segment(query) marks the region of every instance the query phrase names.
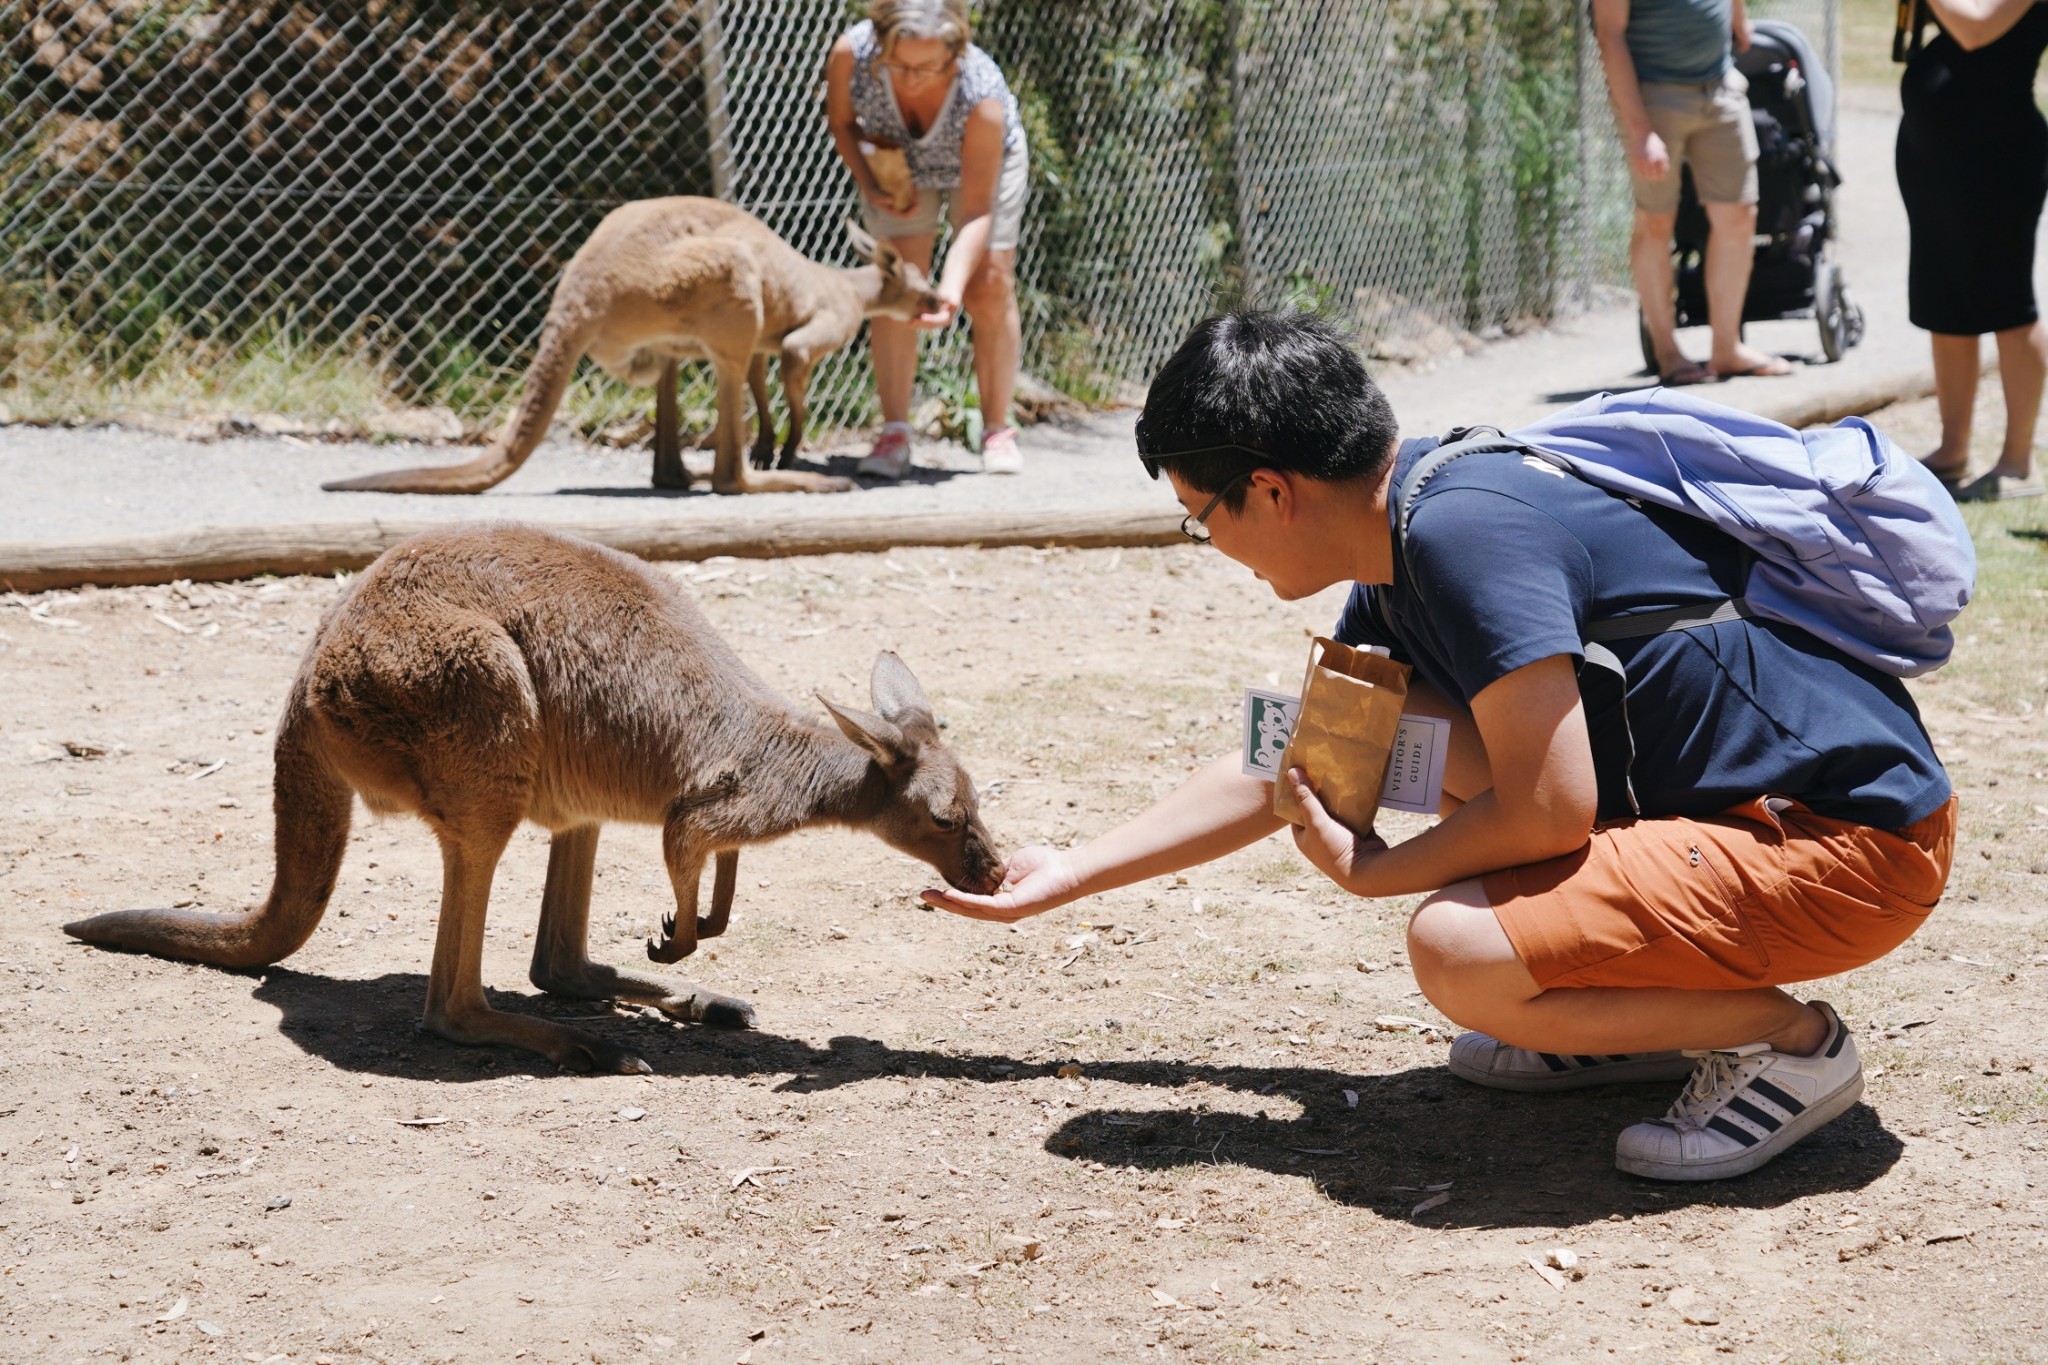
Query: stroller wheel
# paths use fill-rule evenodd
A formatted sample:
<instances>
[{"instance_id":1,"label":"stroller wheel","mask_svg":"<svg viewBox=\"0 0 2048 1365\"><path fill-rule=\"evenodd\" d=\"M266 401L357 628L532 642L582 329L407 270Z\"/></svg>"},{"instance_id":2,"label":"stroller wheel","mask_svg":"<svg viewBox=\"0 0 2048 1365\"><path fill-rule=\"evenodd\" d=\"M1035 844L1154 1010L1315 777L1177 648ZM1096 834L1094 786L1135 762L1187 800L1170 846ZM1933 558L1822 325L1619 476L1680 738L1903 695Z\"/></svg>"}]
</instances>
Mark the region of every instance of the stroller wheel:
<instances>
[{"instance_id":1,"label":"stroller wheel","mask_svg":"<svg viewBox=\"0 0 2048 1365\"><path fill-rule=\"evenodd\" d=\"M1863 328L1861 310L1849 299L1839 266L1830 264L1822 267L1815 280L1814 307L1823 354L1829 362L1839 361L1845 352L1860 341Z\"/></svg>"}]
</instances>

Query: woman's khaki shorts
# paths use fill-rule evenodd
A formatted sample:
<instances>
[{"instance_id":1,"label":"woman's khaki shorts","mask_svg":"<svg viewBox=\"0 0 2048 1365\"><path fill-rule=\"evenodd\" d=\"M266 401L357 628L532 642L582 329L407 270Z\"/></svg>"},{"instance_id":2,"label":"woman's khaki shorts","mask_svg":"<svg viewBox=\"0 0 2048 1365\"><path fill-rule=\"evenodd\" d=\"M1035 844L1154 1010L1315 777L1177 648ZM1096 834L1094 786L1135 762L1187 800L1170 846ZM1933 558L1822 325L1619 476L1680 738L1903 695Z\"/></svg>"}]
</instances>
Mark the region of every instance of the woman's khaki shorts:
<instances>
[{"instance_id":1,"label":"woman's khaki shorts","mask_svg":"<svg viewBox=\"0 0 2048 1365\"><path fill-rule=\"evenodd\" d=\"M1645 83L1639 88L1650 124L1669 152L1669 173L1651 180L1638 174L1631 162L1631 181L1636 205L1645 212L1660 215L1677 212L1681 191L1680 165L1690 165L1696 192L1702 204L1748 204L1758 202L1757 143L1745 78L1732 67L1719 81L1702 85Z\"/></svg>"},{"instance_id":2,"label":"woman's khaki shorts","mask_svg":"<svg viewBox=\"0 0 2048 1365\"><path fill-rule=\"evenodd\" d=\"M1012 250L1017 248L1029 186L1027 145L1020 128L1015 145L1006 151L995 190L990 250ZM959 222L957 194L929 188L918 189L918 205L908 214L900 215L877 207L862 197L863 218L868 231L879 238L934 235L939 227L942 193L948 200L948 220L957 229Z\"/></svg>"},{"instance_id":3,"label":"woman's khaki shorts","mask_svg":"<svg viewBox=\"0 0 2048 1365\"><path fill-rule=\"evenodd\" d=\"M1763 797L1712 817L1638 819L1597 826L1588 845L1573 854L1488 875L1482 883L1502 927L1538 987L1742 989L1814 980L1859 967L1888 953L1918 929L1941 895L1950 871L1956 825L1956 799L1905 830L1883 831L1817 815L1796 803Z\"/></svg>"}]
</instances>

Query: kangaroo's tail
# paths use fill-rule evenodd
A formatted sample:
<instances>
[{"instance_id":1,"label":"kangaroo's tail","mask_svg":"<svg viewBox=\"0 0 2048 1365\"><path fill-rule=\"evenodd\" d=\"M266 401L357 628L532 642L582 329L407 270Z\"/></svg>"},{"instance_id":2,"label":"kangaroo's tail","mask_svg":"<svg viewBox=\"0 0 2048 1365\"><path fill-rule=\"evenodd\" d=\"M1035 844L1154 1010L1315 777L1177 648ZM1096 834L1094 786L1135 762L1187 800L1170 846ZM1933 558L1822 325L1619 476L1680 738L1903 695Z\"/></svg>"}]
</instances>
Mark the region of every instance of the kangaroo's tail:
<instances>
[{"instance_id":1,"label":"kangaroo's tail","mask_svg":"<svg viewBox=\"0 0 2048 1365\"><path fill-rule=\"evenodd\" d=\"M491 488L519 469L542 440L585 348L580 330L551 318L546 325L533 363L527 372L521 397L513 418L491 447L475 459L461 464L396 470L321 484L325 491L375 491L405 493L472 494Z\"/></svg>"},{"instance_id":2,"label":"kangaroo's tail","mask_svg":"<svg viewBox=\"0 0 2048 1365\"><path fill-rule=\"evenodd\" d=\"M174 910L134 910L110 912L64 925L65 933L92 944L229 967L256 967L276 962L299 948L316 928L333 891L347 841L352 811L352 788L328 765L301 694L295 693L280 724L275 756L274 795L276 870L269 896L260 908L240 915Z\"/></svg>"}]
</instances>

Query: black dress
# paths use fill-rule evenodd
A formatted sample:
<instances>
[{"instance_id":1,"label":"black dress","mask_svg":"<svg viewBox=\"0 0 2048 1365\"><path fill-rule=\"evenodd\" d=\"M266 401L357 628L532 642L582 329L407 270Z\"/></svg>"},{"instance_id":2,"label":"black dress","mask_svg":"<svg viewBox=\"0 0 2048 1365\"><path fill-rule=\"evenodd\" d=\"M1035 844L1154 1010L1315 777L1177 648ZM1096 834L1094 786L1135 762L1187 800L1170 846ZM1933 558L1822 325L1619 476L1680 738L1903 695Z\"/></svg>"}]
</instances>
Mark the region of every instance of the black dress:
<instances>
[{"instance_id":1,"label":"black dress","mask_svg":"<svg viewBox=\"0 0 2048 1365\"><path fill-rule=\"evenodd\" d=\"M1896 174L1910 223L1909 307L1912 324L1930 332L1973 336L2028 325L2039 317L2032 279L2037 226L2048 191L2048 125L2034 103L2032 81L2048 39L2048 4L2035 4L2001 39L1971 53L1943 32L1909 62L1902 79L1902 117L1896 147Z\"/></svg>"}]
</instances>

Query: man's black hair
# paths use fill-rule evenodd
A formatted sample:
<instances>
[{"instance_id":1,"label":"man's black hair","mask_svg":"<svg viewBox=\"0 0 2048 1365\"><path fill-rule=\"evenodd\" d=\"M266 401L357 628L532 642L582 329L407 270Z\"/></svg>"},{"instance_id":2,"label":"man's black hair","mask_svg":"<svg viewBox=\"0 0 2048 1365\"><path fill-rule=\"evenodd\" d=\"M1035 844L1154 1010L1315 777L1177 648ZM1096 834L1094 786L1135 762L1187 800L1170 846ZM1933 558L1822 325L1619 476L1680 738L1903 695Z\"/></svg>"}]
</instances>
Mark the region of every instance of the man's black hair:
<instances>
[{"instance_id":1,"label":"man's black hair","mask_svg":"<svg viewBox=\"0 0 2048 1365\"><path fill-rule=\"evenodd\" d=\"M1151 473L1166 465L1195 491L1214 494L1251 469L1268 466L1331 482L1379 478L1388 464L1399 431L1390 404L1370 378L1350 341L1332 325L1310 313L1249 311L1212 316L1198 323L1153 379L1136 429L1138 450ZM1242 508L1246 491L1240 483L1223 500L1233 513Z\"/></svg>"}]
</instances>

